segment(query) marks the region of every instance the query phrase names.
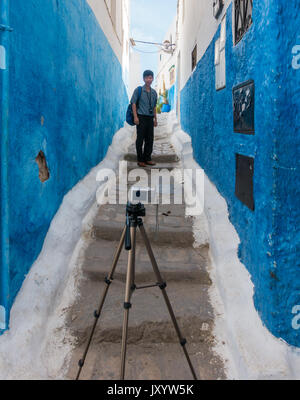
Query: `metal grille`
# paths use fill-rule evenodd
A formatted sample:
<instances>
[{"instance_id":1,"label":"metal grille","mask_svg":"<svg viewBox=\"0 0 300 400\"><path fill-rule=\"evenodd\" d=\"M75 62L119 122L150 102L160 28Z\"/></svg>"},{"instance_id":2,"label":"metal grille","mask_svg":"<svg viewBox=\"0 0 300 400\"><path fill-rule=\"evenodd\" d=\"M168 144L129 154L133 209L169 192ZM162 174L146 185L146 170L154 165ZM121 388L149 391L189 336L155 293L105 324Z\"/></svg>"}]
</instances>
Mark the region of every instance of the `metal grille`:
<instances>
[{"instance_id":1,"label":"metal grille","mask_svg":"<svg viewBox=\"0 0 300 400\"><path fill-rule=\"evenodd\" d=\"M253 0L234 0L235 8L235 44L236 44L240 41L247 30L248 30L252 23L252 18Z\"/></svg>"},{"instance_id":2,"label":"metal grille","mask_svg":"<svg viewBox=\"0 0 300 400\"><path fill-rule=\"evenodd\" d=\"M224 0L214 0L213 3L213 14L216 19L219 17L223 9L224 4L223 1Z\"/></svg>"}]
</instances>

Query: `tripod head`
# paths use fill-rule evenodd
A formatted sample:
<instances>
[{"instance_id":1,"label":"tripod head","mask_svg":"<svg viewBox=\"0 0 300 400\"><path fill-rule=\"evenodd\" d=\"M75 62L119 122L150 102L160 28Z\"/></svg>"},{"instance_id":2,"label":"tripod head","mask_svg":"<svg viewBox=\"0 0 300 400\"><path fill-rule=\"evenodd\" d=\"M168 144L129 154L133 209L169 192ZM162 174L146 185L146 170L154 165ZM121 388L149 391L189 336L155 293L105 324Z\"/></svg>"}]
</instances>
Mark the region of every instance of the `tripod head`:
<instances>
[{"instance_id":1,"label":"tripod head","mask_svg":"<svg viewBox=\"0 0 300 400\"><path fill-rule=\"evenodd\" d=\"M130 202L128 202L126 208L126 215L135 219L138 217L142 217L146 215L146 212L145 207L142 203L134 204Z\"/></svg>"},{"instance_id":2,"label":"tripod head","mask_svg":"<svg viewBox=\"0 0 300 400\"><path fill-rule=\"evenodd\" d=\"M146 214L145 206L141 203L135 204L128 202L126 208L126 224L125 245L125 249L127 250L131 250L131 238L130 227L133 226L137 226L141 217L145 216Z\"/></svg>"}]
</instances>

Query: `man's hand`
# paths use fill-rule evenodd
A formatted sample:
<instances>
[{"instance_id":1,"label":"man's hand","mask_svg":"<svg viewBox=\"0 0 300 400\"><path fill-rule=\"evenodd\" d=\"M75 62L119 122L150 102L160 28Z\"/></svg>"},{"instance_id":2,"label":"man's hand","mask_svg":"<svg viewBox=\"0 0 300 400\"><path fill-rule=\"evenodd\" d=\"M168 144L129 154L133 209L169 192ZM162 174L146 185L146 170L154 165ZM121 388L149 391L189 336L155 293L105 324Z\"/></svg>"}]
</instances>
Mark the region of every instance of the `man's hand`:
<instances>
[{"instance_id":1,"label":"man's hand","mask_svg":"<svg viewBox=\"0 0 300 400\"><path fill-rule=\"evenodd\" d=\"M138 117L134 117L134 123L135 125L139 125L139 118Z\"/></svg>"},{"instance_id":2,"label":"man's hand","mask_svg":"<svg viewBox=\"0 0 300 400\"><path fill-rule=\"evenodd\" d=\"M154 111L154 127L157 127L158 126L157 117L157 109L155 106Z\"/></svg>"}]
</instances>

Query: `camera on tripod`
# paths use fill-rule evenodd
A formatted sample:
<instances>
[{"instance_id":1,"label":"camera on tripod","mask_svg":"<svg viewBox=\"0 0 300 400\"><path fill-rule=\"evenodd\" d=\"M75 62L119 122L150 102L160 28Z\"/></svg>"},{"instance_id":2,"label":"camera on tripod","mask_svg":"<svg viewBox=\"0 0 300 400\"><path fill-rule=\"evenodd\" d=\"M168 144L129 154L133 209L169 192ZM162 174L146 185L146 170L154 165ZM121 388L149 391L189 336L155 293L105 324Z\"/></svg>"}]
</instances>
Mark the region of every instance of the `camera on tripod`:
<instances>
[{"instance_id":1,"label":"camera on tripod","mask_svg":"<svg viewBox=\"0 0 300 400\"><path fill-rule=\"evenodd\" d=\"M96 326L98 320L100 316L108 290L114 279L114 275L121 252L123 244L125 243L125 248L128 252L128 258L124 307L123 327L122 334L121 361L120 379L125 380L125 364L128 330L129 311L132 306L131 301L131 296L135 290L157 287L161 289L162 293L181 346L183 350L194 379L198 379L185 346L187 342L181 333L176 318L166 291L166 283L161 275L146 232L144 228L142 217L146 215L145 205L141 201L149 202L151 194L157 195L157 191L147 187L134 187L130 188L130 201L128 201L126 208L126 221L119 244L116 250L110 273L103 279L106 285L98 309L94 311L94 315L95 319L87 345L82 358L78 362L79 369L76 378L78 380L82 369L84 365L87 354ZM136 229L139 229L152 265L153 271L156 278L156 282L149 285L137 286L135 282L136 237Z\"/></svg>"},{"instance_id":2,"label":"camera on tripod","mask_svg":"<svg viewBox=\"0 0 300 400\"><path fill-rule=\"evenodd\" d=\"M132 204L136 204L140 203L149 204L151 203L156 204L157 196L157 190L154 188L148 187L144 187L132 186L130 190L129 201Z\"/></svg>"}]
</instances>

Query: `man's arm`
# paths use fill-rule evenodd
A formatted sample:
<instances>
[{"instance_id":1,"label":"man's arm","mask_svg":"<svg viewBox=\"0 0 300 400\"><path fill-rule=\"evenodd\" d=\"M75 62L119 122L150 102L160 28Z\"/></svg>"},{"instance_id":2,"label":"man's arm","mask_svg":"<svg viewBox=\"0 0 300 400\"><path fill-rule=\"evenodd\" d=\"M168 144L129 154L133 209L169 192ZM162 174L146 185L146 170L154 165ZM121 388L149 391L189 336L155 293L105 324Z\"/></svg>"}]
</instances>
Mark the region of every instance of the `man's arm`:
<instances>
[{"instance_id":1,"label":"man's arm","mask_svg":"<svg viewBox=\"0 0 300 400\"><path fill-rule=\"evenodd\" d=\"M157 127L158 126L157 119L157 108L156 110L157 102L157 92L156 94L156 98L154 110L154 127Z\"/></svg>"},{"instance_id":2,"label":"man's arm","mask_svg":"<svg viewBox=\"0 0 300 400\"><path fill-rule=\"evenodd\" d=\"M139 125L139 121L137 113L137 108L135 103L132 104L132 108L134 119L134 121L135 125Z\"/></svg>"},{"instance_id":3,"label":"man's arm","mask_svg":"<svg viewBox=\"0 0 300 400\"><path fill-rule=\"evenodd\" d=\"M139 125L139 121L137 113L137 108L136 103L138 99L138 89L135 89L135 90L131 99L132 108L134 119L134 121L135 125Z\"/></svg>"},{"instance_id":4,"label":"man's arm","mask_svg":"<svg viewBox=\"0 0 300 400\"><path fill-rule=\"evenodd\" d=\"M154 111L154 126L157 127L158 126L157 119L157 111L155 106Z\"/></svg>"}]
</instances>

